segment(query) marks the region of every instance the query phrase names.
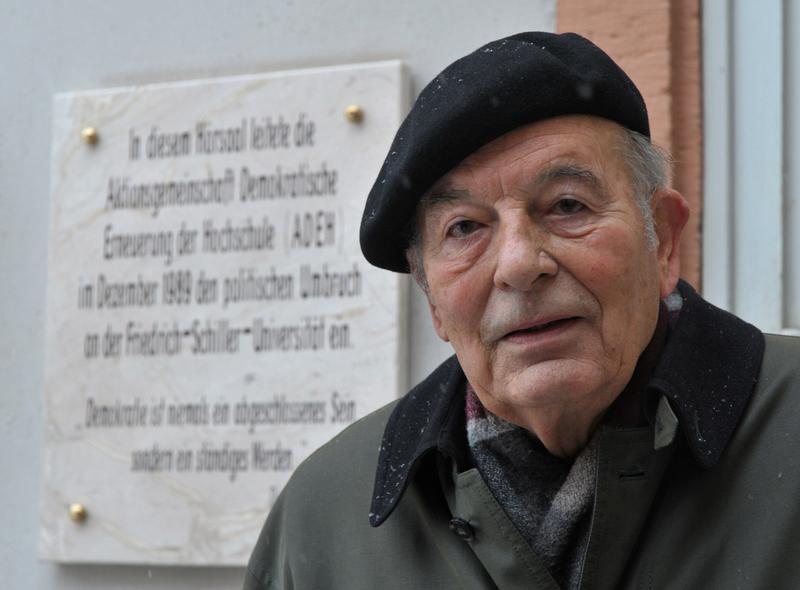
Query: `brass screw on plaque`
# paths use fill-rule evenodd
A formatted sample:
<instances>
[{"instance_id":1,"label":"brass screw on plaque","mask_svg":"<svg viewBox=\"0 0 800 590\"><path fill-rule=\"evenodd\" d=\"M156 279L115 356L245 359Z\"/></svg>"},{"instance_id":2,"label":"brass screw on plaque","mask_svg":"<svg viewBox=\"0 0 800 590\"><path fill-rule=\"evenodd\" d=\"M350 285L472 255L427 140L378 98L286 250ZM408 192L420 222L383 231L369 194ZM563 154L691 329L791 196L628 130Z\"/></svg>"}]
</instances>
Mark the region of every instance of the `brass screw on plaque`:
<instances>
[{"instance_id":1,"label":"brass screw on plaque","mask_svg":"<svg viewBox=\"0 0 800 590\"><path fill-rule=\"evenodd\" d=\"M78 503L74 503L69 506L69 516L71 520L78 523L82 523L87 519L88 513L87 509L82 504Z\"/></svg>"},{"instance_id":2,"label":"brass screw on plaque","mask_svg":"<svg viewBox=\"0 0 800 590\"><path fill-rule=\"evenodd\" d=\"M348 105L345 110L345 116L348 121L355 123L359 123L363 120L364 114L363 110L360 106L356 105Z\"/></svg>"},{"instance_id":3,"label":"brass screw on plaque","mask_svg":"<svg viewBox=\"0 0 800 590\"><path fill-rule=\"evenodd\" d=\"M99 139L99 135L97 130L93 127L85 127L81 133L81 137L84 142L89 145L94 145L98 143Z\"/></svg>"}]
</instances>

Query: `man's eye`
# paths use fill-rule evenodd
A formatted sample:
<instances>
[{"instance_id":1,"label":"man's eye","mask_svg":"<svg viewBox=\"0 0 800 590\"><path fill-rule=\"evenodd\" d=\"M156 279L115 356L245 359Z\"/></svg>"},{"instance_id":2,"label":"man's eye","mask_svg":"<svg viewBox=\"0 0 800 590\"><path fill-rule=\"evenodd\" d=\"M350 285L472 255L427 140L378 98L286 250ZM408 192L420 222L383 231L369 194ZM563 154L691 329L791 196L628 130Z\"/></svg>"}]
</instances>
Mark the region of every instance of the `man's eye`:
<instances>
[{"instance_id":1,"label":"man's eye","mask_svg":"<svg viewBox=\"0 0 800 590\"><path fill-rule=\"evenodd\" d=\"M585 206L578 200L570 198L561 198L556 204L555 208L557 213L564 215L571 215L580 212Z\"/></svg>"},{"instance_id":2,"label":"man's eye","mask_svg":"<svg viewBox=\"0 0 800 590\"><path fill-rule=\"evenodd\" d=\"M447 235L451 237L461 238L466 237L478 229L480 223L470 220L461 220L454 223L447 229Z\"/></svg>"}]
</instances>

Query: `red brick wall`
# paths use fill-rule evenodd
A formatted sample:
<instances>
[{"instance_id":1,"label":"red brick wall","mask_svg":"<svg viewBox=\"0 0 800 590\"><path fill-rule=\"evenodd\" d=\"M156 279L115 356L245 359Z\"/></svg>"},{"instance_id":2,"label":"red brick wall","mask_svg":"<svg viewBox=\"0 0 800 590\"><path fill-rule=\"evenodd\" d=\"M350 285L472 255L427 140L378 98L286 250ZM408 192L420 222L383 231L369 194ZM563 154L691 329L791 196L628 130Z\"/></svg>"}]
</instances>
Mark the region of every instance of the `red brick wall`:
<instances>
[{"instance_id":1,"label":"red brick wall","mask_svg":"<svg viewBox=\"0 0 800 590\"><path fill-rule=\"evenodd\" d=\"M700 10L699 0L557 0L557 30L577 32L593 40L613 57L633 79L644 95L649 111L653 141L671 152L675 161L674 187L686 196L691 208L691 217L682 237L681 252L682 276L699 289L701 271L702 141L701 100Z\"/></svg>"}]
</instances>

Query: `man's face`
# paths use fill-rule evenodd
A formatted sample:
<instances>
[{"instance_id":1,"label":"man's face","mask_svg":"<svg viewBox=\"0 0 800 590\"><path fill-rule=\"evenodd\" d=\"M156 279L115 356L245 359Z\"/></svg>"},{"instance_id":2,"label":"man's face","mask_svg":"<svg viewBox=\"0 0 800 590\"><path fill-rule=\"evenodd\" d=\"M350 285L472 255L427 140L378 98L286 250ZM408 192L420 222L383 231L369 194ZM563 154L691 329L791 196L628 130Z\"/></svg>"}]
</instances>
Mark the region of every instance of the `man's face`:
<instances>
[{"instance_id":1,"label":"man's face","mask_svg":"<svg viewBox=\"0 0 800 590\"><path fill-rule=\"evenodd\" d=\"M626 140L620 127L602 118L571 116L546 120L509 132L471 155L434 185L420 214L422 258L429 288L429 301L437 335L451 343L470 382L489 411L528 428L537 413L600 415L617 396L631 377L638 358L652 336L657 319L659 300L674 288L676 279L674 204L660 207L661 193L654 195L654 207L659 247L648 247L643 217L635 198L622 155Z\"/></svg>"}]
</instances>

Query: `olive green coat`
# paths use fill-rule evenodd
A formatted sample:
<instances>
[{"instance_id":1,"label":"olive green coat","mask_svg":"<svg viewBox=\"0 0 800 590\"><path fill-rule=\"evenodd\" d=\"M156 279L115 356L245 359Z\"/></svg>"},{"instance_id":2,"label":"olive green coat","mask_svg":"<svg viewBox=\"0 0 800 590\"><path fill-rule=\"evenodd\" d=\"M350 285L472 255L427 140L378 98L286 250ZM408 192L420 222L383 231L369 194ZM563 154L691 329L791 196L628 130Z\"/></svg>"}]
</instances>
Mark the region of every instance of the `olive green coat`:
<instances>
[{"instance_id":1,"label":"olive green coat","mask_svg":"<svg viewBox=\"0 0 800 590\"><path fill-rule=\"evenodd\" d=\"M701 308L699 327L684 335L679 328L670 340L683 339L678 355L689 354L681 363L702 377L686 380L663 370L656 375L673 383L661 384L680 421L679 434L671 444L654 451L654 427L626 429L602 428L599 435L598 470L590 538L583 564L581 589L800 588L800 338L766 336L766 347L726 348L728 334L744 327L716 314L704 326ZM408 403L404 401L385 407L348 428L300 466L272 510L249 562L244 589L390 590L395 589L557 589L554 581L503 511L475 469L460 471L457 458L440 439L411 459L411 465L395 463L387 433L403 424ZM464 381L457 363L452 359L409 395L419 401L421 391L451 389ZM694 308L708 306L693 293L686 293L691 318ZM710 326L717 326L717 341L708 344ZM755 363L741 369L749 353ZM401 429L402 441L409 439L409 431ZM748 373L757 385L747 384Z\"/></svg>"}]
</instances>

